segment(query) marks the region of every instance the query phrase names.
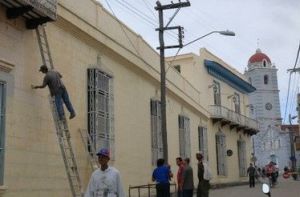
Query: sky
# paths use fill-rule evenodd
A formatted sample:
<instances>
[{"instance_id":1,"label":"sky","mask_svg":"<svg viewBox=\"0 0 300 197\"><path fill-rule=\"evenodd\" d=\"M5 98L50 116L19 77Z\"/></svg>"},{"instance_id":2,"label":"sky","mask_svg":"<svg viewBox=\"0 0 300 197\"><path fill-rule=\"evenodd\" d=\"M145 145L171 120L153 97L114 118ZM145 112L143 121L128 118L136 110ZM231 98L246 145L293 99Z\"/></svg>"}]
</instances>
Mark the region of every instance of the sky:
<instances>
[{"instance_id":1,"label":"sky","mask_svg":"<svg viewBox=\"0 0 300 197\"><path fill-rule=\"evenodd\" d=\"M287 103L289 74L286 70L294 67L296 59L298 47L300 43L300 0L209 0L205 1L201 0L190 0L191 6L187 7L181 8L170 25L171 26L179 25L184 27L184 43L191 41L212 31L230 30L235 32L236 36L224 36L217 34L213 34L202 39L182 49L179 54L192 52L199 55L199 49L204 47L233 67L244 74L249 59L255 52L258 47L263 53L267 54L278 70L278 82L280 93L281 115L285 123L288 123L288 113L293 116L297 115L296 106L296 96L299 91L300 73L294 73L291 77L289 99ZM155 30L158 26L158 13L154 8L156 5L156 0L98 0L104 7L134 31L139 34L154 48L159 47L158 34ZM175 32L168 31L165 35L165 44L170 45L177 44L177 36ZM165 25L177 10L166 10L164 13ZM165 51L167 55L171 56L176 54L177 50L172 49ZM160 0L161 5L170 4L172 0ZM300 61L298 60L296 67L300 67ZM178 3L178 0L173 0L174 3ZM183 3L187 0L181 0ZM297 119L292 122L296 123Z\"/></svg>"}]
</instances>

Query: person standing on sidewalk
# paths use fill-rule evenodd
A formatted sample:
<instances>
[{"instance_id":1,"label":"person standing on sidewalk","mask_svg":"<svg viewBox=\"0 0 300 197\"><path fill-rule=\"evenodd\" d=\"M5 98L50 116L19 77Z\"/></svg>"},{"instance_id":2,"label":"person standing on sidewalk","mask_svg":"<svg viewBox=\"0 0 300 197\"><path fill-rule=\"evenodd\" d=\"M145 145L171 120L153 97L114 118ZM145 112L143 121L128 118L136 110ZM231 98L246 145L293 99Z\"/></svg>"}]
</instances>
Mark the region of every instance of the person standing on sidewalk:
<instances>
[{"instance_id":1,"label":"person standing on sidewalk","mask_svg":"<svg viewBox=\"0 0 300 197\"><path fill-rule=\"evenodd\" d=\"M152 174L152 181L156 181L156 191L157 197L170 197L170 185L169 181L172 175L170 168L170 166L166 165L165 164L165 160L163 159L158 159L157 162L157 168L155 168Z\"/></svg>"},{"instance_id":2,"label":"person standing on sidewalk","mask_svg":"<svg viewBox=\"0 0 300 197\"><path fill-rule=\"evenodd\" d=\"M199 152L199 153L196 154L196 157L198 161L198 179L199 181L197 189L197 197L208 197L209 195L210 184L209 181L211 180L212 176L211 171L209 167L203 160L203 154Z\"/></svg>"},{"instance_id":3,"label":"person standing on sidewalk","mask_svg":"<svg viewBox=\"0 0 300 197\"><path fill-rule=\"evenodd\" d=\"M182 192L183 176L184 166L183 161L181 157L177 157L176 159L176 163L178 167L177 176L177 187L178 185L177 197L182 197Z\"/></svg>"},{"instance_id":4,"label":"person standing on sidewalk","mask_svg":"<svg viewBox=\"0 0 300 197\"><path fill-rule=\"evenodd\" d=\"M97 153L98 159L98 161L100 165L100 168L96 169L92 174L85 194L84 197L125 197L125 194L122 185L119 171L115 168L108 165L108 163L110 159L110 154L108 149L103 148Z\"/></svg>"},{"instance_id":5,"label":"person standing on sidewalk","mask_svg":"<svg viewBox=\"0 0 300 197\"><path fill-rule=\"evenodd\" d=\"M190 165L190 159L188 158L187 157L184 161L183 181L182 190L183 188L183 197L193 197L194 184L193 177L193 170L191 166Z\"/></svg>"},{"instance_id":6,"label":"person standing on sidewalk","mask_svg":"<svg viewBox=\"0 0 300 197\"><path fill-rule=\"evenodd\" d=\"M255 187L255 180L256 170L252 163L250 163L250 165L247 170L247 174L249 177L249 187L252 188L250 187Z\"/></svg>"}]
</instances>

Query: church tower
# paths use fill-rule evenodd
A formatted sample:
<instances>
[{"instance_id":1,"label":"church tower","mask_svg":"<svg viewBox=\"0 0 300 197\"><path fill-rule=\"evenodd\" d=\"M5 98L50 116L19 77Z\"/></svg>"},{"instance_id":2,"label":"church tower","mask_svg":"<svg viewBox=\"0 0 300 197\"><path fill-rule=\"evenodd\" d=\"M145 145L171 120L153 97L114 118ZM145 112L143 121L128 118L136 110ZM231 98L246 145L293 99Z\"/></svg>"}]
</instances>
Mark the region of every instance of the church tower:
<instances>
[{"instance_id":1,"label":"church tower","mask_svg":"<svg viewBox=\"0 0 300 197\"><path fill-rule=\"evenodd\" d=\"M269 125L281 125L281 117L280 106L278 85L277 74L277 68L272 63L270 59L266 54L262 53L260 49L257 49L255 54L251 56L248 62L248 68L245 72L245 76L247 77L249 81L257 90L249 95L249 101L250 113L253 118L259 120L262 124L260 125L264 131Z\"/></svg>"},{"instance_id":2,"label":"church tower","mask_svg":"<svg viewBox=\"0 0 300 197\"><path fill-rule=\"evenodd\" d=\"M255 54L250 57L245 74L249 81L257 90L249 94L249 106L251 118L258 120L259 124L259 134L252 136L253 144L253 152L255 156L256 164L258 167L262 167L271 161L276 162L280 170L284 168L284 166L289 166L290 146L290 141L288 133L282 132L279 126L281 123L281 118L278 83L277 74L277 69L266 54L262 53L260 49L257 49Z\"/></svg>"}]
</instances>

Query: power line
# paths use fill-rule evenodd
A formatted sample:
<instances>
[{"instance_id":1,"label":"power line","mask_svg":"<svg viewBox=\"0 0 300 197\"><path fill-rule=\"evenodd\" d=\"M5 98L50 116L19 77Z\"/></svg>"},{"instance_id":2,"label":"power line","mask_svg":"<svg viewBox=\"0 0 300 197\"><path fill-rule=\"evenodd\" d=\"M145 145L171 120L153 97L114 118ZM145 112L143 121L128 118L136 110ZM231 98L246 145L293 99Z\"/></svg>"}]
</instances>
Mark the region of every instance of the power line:
<instances>
[{"instance_id":1,"label":"power line","mask_svg":"<svg viewBox=\"0 0 300 197\"><path fill-rule=\"evenodd\" d=\"M284 117L284 121L285 123L287 112L288 104L289 100L290 88L291 76L294 71L295 73L296 66L298 62L299 55L300 49L300 43L299 41L299 45L297 53L295 62L294 66L292 70L289 70L290 72L289 80L288 85L288 89L286 103Z\"/></svg>"},{"instance_id":2,"label":"power line","mask_svg":"<svg viewBox=\"0 0 300 197\"><path fill-rule=\"evenodd\" d=\"M142 0L146 6L146 7L150 12L150 14L151 12L154 17L154 20L156 20L156 15L154 14L154 10L152 10L150 6L146 0Z\"/></svg>"},{"instance_id":3,"label":"power line","mask_svg":"<svg viewBox=\"0 0 300 197\"><path fill-rule=\"evenodd\" d=\"M157 26L157 21L147 15L143 12L138 9L131 4L125 1L115 0L116 2L117 3L139 17L139 19L142 19L148 23L154 28ZM177 36L174 32L167 32L170 38L174 40L178 37Z\"/></svg>"}]
</instances>

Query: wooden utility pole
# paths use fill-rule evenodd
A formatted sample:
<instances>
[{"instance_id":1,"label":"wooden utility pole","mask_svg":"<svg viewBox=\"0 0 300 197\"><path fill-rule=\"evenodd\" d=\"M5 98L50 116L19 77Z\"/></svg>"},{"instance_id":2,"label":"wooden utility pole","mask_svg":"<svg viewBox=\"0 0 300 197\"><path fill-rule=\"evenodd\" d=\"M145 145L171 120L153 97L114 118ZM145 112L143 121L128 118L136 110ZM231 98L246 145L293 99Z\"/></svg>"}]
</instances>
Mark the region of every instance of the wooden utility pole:
<instances>
[{"instance_id":1,"label":"wooden utility pole","mask_svg":"<svg viewBox=\"0 0 300 197\"><path fill-rule=\"evenodd\" d=\"M173 3L166 5L162 5L158 0L156 3L157 6L154 8L158 11L159 17L159 28L155 30L159 31L159 39L160 45L157 49L161 50L160 51L160 57L161 79L161 122L162 120L161 127L162 134L163 152L164 158L166 163L168 163L168 150L167 133L166 112L166 81L165 60L165 49L170 48L181 48L183 47L182 40L182 29L180 26L170 27L164 27L164 24L163 11L167 9L173 9L190 6L190 4L188 1L186 2ZM178 29L179 37L179 45L167 46L165 46L164 41L164 31L166 30L170 30L172 29Z\"/></svg>"}]
</instances>

